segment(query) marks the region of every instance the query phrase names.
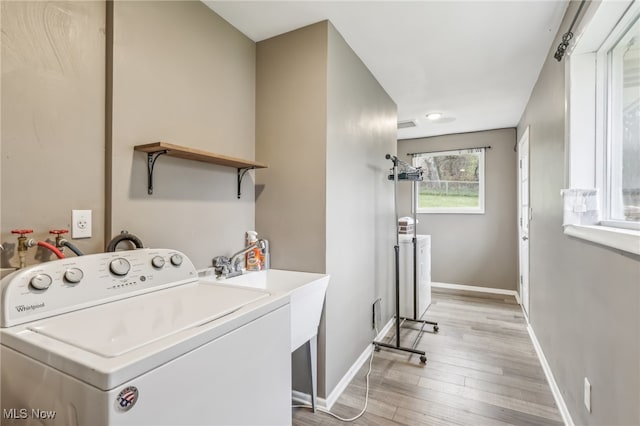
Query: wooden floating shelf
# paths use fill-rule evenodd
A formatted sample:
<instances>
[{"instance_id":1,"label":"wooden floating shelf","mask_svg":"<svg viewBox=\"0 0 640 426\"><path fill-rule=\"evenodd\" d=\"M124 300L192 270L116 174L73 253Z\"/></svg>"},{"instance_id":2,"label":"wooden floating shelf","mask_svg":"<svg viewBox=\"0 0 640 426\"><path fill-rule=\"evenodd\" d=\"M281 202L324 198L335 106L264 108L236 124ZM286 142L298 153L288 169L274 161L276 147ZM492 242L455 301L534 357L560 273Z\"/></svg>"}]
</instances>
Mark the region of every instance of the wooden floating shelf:
<instances>
[{"instance_id":1,"label":"wooden floating shelf","mask_svg":"<svg viewBox=\"0 0 640 426\"><path fill-rule=\"evenodd\" d=\"M266 164L253 161L223 155L192 148L176 145L164 142L155 142L147 144L134 146L134 150L147 153L148 161L148 192L151 196L153 192L153 173L155 162L160 155L166 155L178 158L237 168L238 176L238 198L240 198L241 183L243 178L247 171L253 169L268 168Z\"/></svg>"},{"instance_id":2,"label":"wooden floating shelf","mask_svg":"<svg viewBox=\"0 0 640 426\"><path fill-rule=\"evenodd\" d=\"M266 164L223 155L187 147L172 144L164 142L157 142L148 144L135 146L133 150L149 153L157 153L165 151L164 153L169 156L185 159L238 168L268 168Z\"/></svg>"}]
</instances>

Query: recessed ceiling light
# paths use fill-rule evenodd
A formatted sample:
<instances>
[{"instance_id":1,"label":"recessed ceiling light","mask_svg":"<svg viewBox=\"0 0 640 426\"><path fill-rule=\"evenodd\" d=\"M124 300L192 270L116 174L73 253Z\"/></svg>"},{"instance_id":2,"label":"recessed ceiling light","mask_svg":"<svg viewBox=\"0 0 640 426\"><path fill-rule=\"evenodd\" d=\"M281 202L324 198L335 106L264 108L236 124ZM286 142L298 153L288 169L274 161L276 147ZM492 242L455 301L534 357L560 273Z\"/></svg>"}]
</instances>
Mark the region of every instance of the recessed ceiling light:
<instances>
[{"instance_id":1,"label":"recessed ceiling light","mask_svg":"<svg viewBox=\"0 0 640 426\"><path fill-rule=\"evenodd\" d=\"M441 117L442 119L442 113L434 112L426 115L426 118L432 121L435 121L440 119Z\"/></svg>"}]
</instances>

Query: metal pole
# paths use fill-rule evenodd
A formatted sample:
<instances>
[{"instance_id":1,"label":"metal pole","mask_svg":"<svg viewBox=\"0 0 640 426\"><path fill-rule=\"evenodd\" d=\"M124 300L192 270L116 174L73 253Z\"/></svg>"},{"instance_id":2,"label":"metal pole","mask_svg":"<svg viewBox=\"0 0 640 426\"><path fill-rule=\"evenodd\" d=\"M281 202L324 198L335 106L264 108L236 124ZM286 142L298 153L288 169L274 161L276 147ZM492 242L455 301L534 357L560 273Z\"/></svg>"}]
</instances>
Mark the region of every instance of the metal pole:
<instances>
[{"instance_id":1,"label":"metal pole","mask_svg":"<svg viewBox=\"0 0 640 426\"><path fill-rule=\"evenodd\" d=\"M394 204L395 220L394 224L396 237L396 245L394 246L395 256L395 276L396 306L396 346L400 347L400 289L399 266L399 248L398 219L399 221L398 212L398 196L397 192L398 186L398 161L397 158L394 162L393 172L394 176Z\"/></svg>"},{"instance_id":2,"label":"metal pole","mask_svg":"<svg viewBox=\"0 0 640 426\"><path fill-rule=\"evenodd\" d=\"M418 320L418 311L417 304L418 306L417 277L417 198L418 194L417 190L418 186L416 181L412 181L412 187L414 195L412 198L412 213L414 225L413 230L413 298L413 318Z\"/></svg>"},{"instance_id":3,"label":"metal pole","mask_svg":"<svg viewBox=\"0 0 640 426\"><path fill-rule=\"evenodd\" d=\"M399 269L398 264L399 266L399 246L397 245L394 247L395 251L395 257L396 269L395 273L396 307L396 328L395 326L396 332L396 347L400 347L400 288Z\"/></svg>"},{"instance_id":4,"label":"metal pole","mask_svg":"<svg viewBox=\"0 0 640 426\"><path fill-rule=\"evenodd\" d=\"M397 192L398 182L398 170L397 159L394 163L393 171L394 179L394 203L395 221L394 225L396 230L396 246L399 246L398 222L399 218L398 211L398 196Z\"/></svg>"}]
</instances>

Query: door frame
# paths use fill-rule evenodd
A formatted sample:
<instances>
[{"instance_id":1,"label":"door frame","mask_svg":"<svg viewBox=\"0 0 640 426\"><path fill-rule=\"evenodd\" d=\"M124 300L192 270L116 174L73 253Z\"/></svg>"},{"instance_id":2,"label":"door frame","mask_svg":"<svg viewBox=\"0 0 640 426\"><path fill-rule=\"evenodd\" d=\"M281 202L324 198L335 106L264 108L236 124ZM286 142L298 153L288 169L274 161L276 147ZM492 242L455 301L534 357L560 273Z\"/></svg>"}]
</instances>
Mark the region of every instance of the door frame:
<instances>
[{"instance_id":1,"label":"door frame","mask_svg":"<svg viewBox=\"0 0 640 426\"><path fill-rule=\"evenodd\" d=\"M531 218L530 193L530 166L529 157L530 153L529 140L529 126L527 126L524 132L518 141L518 156L517 203L518 237L518 292L520 296L520 303L527 319L530 314L530 305L529 301L530 291L530 281L529 279L530 265L529 225ZM526 179L527 188L526 193L527 198L526 203L523 203L523 179ZM522 211L523 204L527 206L526 211ZM523 167L523 158L525 161L525 167ZM526 245L526 250L523 250L523 245Z\"/></svg>"}]
</instances>

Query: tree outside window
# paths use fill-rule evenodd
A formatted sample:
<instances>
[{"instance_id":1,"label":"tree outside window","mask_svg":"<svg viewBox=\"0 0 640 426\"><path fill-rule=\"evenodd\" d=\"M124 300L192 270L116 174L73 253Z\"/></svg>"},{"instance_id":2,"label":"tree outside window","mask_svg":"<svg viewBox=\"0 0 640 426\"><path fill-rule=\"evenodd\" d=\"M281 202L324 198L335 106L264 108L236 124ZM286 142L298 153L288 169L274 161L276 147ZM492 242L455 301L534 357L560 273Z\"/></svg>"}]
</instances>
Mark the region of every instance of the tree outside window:
<instances>
[{"instance_id":1,"label":"tree outside window","mask_svg":"<svg viewBox=\"0 0 640 426\"><path fill-rule=\"evenodd\" d=\"M418 154L414 156L413 165L422 168L424 179L418 184L417 199L418 213L484 213L484 149L469 149L432 153Z\"/></svg>"}]
</instances>

